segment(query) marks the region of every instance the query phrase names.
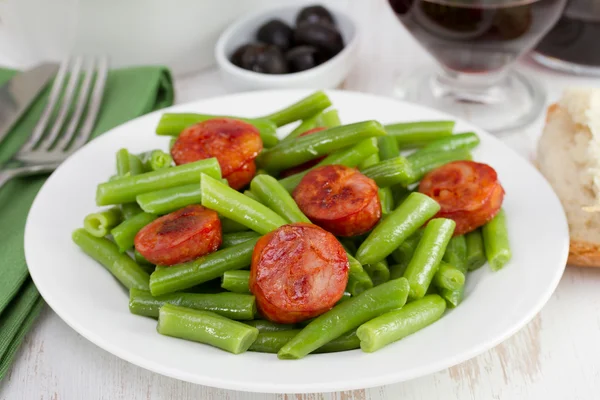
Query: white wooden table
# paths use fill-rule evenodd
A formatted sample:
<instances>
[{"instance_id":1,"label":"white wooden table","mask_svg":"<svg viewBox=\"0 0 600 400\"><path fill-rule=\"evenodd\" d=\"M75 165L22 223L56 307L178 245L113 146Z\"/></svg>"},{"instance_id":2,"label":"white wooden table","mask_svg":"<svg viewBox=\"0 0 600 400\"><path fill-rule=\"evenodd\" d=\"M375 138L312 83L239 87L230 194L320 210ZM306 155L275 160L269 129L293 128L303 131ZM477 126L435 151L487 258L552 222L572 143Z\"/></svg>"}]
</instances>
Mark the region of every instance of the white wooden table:
<instances>
[{"instance_id":1,"label":"white wooden table","mask_svg":"<svg viewBox=\"0 0 600 400\"><path fill-rule=\"evenodd\" d=\"M521 331L499 346L463 364L411 381L382 387L348 392L304 395L247 393L216 389L183 382L156 374L130 364L97 347L73 331L47 307L26 339L7 378L0 385L0 399L112 399L214 399L243 400L260 399L277 400L349 400L404 399L408 400L489 399L600 399L600 278L600 269L581 269L568 267L555 293L540 313ZM344 89L391 95L395 78L399 73L409 73L414 67L432 62L394 19L383 0L340 0L359 23L362 30L359 61L343 85ZM216 69L209 69L193 76L179 77L176 81L179 102L224 94ZM564 76L546 71L525 60L519 65L522 70L535 73L546 85L549 95L549 102L556 99L563 87L570 85L600 85L600 81ZM541 115L537 122L528 128L501 138L525 157L531 158L543 119ZM518 294L507 289L506 302Z\"/></svg>"}]
</instances>

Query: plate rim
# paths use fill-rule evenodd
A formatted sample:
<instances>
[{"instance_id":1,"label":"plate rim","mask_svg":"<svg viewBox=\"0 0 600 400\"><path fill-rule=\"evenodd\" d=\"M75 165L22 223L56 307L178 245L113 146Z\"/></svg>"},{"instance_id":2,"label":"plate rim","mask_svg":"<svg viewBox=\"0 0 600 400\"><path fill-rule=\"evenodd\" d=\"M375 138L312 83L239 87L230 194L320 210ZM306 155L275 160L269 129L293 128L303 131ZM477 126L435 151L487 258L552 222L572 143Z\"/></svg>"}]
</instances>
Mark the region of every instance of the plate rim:
<instances>
[{"instance_id":1,"label":"plate rim","mask_svg":"<svg viewBox=\"0 0 600 400\"><path fill-rule=\"evenodd\" d=\"M39 292L49 306L69 327L95 345L124 360L137 366L168 377L197 384L224 389L262 393L322 393L369 388L406 381L438 372L469 360L491 349L516 334L538 314L556 290L567 264L569 236L567 221L562 205L548 181L534 165L495 136L464 119L418 104L389 97L355 91L325 89L326 94L361 97L366 100L370 98L394 102L400 107L407 105L475 128L495 144L523 159L550 189L563 212L561 216L566 235L561 257L563 268L557 268L550 285L546 287L543 295L538 298L535 307L531 307L511 328L465 351L419 368L414 368L408 373L390 373L355 381L329 381L325 383L285 384L270 383L267 387L265 383L239 383L234 380L230 380L199 375L158 365L149 358L144 358L130 352L124 352L109 341L82 326L67 315L62 309L46 299L52 297L43 284L39 286L34 273L30 275ZM105 132L99 138L128 125L137 123L138 119L187 108L191 110L198 109L199 104L230 97L249 96L265 96L275 93L299 97L316 91L309 89L274 89L232 93L199 99L189 102L174 105L145 114L117 126ZM32 229L30 216L46 186L52 184L54 175L65 167L68 160L94 143L94 139L75 152L57 168L41 187L32 204L25 224L24 247L26 262L29 266L28 233Z\"/></svg>"}]
</instances>

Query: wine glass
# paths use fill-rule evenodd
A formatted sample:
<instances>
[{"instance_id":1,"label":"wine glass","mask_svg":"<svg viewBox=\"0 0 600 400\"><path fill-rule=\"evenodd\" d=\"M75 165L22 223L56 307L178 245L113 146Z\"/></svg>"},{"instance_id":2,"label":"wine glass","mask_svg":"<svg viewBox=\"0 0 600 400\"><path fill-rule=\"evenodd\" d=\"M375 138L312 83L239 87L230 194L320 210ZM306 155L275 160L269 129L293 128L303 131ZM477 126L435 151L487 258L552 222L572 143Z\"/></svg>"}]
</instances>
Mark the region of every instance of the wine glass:
<instances>
[{"instance_id":1,"label":"wine glass","mask_svg":"<svg viewBox=\"0 0 600 400\"><path fill-rule=\"evenodd\" d=\"M567 0L389 0L390 6L406 29L436 60L440 66L435 70L420 70L413 73L398 86L399 94L406 99L442 110L458 116L468 113L467 118L472 122L492 132L512 130L532 122L540 113L545 103L545 92L537 81L511 68L517 58L532 49L552 27L561 15Z\"/></svg>"}]
</instances>

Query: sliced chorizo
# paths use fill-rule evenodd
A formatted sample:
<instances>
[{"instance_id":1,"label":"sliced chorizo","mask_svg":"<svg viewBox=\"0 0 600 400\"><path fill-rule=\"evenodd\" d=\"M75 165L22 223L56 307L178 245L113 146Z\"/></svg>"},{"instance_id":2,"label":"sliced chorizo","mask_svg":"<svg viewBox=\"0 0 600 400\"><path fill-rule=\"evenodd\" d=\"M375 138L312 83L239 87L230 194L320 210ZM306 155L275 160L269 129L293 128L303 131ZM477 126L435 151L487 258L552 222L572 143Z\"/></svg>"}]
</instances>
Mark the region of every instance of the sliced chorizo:
<instances>
[{"instance_id":1,"label":"sliced chorizo","mask_svg":"<svg viewBox=\"0 0 600 400\"><path fill-rule=\"evenodd\" d=\"M455 161L442 166L428 173L421 181L419 187L420 192L427 195L437 201L441 208L436 217L440 217L453 219L456 223L455 235L461 235L469 232L483 225L494 217L501 208L505 192L498 179L496 171L488 165L471 161Z\"/></svg>"},{"instance_id":2,"label":"sliced chorizo","mask_svg":"<svg viewBox=\"0 0 600 400\"><path fill-rule=\"evenodd\" d=\"M314 169L305 175L293 193L294 198L299 207L311 221L337 236L355 236L368 232L377 224L381 217L381 205L378 195L378 188L375 182L355 169L340 165L327 165Z\"/></svg>"},{"instance_id":3,"label":"sliced chorizo","mask_svg":"<svg viewBox=\"0 0 600 400\"><path fill-rule=\"evenodd\" d=\"M200 205L191 205L166 215L162 216L140 230L135 237L135 248L150 262L157 265L169 266L189 261L217 250L221 244L222 240L221 224L217 213Z\"/></svg>"},{"instance_id":4,"label":"sliced chorizo","mask_svg":"<svg viewBox=\"0 0 600 400\"><path fill-rule=\"evenodd\" d=\"M255 171L254 160L263 148L263 144L258 131L253 125L239 120L227 118L221 118L204 121L186 128L179 136L171 150L172 157L177 165L184 164L208 158L216 157L220 165L223 177L228 180L231 187L235 189L241 189L251 181ZM235 174L230 181L230 174Z\"/></svg>"},{"instance_id":5,"label":"sliced chorizo","mask_svg":"<svg viewBox=\"0 0 600 400\"><path fill-rule=\"evenodd\" d=\"M284 178L304 171L315 166L327 156L323 156L316 159L310 160L304 163L294 167L285 170L279 173L279 177ZM328 129L324 127L316 127L305 132L299 135L299 137L305 136Z\"/></svg>"},{"instance_id":6,"label":"sliced chorizo","mask_svg":"<svg viewBox=\"0 0 600 400\"><path fill-rule=\"evenodd\" d=\"M296 323L319 315L330 309L342 296L348 280L349 263L345 250L333 235L315 225L306 223L295 223L280 227L259 239L253 251L249 284L251 292L255 295L258 308L263 316L272 321L282 323Z\"/></svg>"}]
</instances>

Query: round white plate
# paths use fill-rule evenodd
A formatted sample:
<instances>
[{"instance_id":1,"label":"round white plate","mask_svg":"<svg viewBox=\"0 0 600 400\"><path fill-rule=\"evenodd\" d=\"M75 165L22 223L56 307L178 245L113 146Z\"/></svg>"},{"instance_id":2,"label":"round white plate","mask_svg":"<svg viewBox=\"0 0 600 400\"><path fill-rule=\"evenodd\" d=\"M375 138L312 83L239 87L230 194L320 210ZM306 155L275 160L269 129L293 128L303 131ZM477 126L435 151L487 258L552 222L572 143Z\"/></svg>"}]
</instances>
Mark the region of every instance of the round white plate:
<instances>
[{"instance_id":1,"label":"round white plate","mask_svg":"<svg viewBox=\"0 0 600 400\"><path fill-rule=\"evenodd\" d=\"M489 164L495 168L506 191L504 207L507 215L513 258L501 271L494 273L486 266L470 274L463 303L434 324L413 335L370 355L359 350L331 354L311 355L301 360L278 360L275 355L249 352L235 355L201 344L158 335L155 320L130 314L128 310L128 293L107 271L80 251L71 241L71 232L82 225L84 216L97 209L95 202L96 185L115 173L115 151L124 147L134 152L168 147L169 138L155 136L154 131L161 114L166 111L216 113L244 116L262 115L291 103L308 94L304 91L265 91L232 95L180 105L144 116L118 127L94 140L61 165L41 189L30 211L25 231L25 253L31 276L45 300L63 320L79 333L100 347L132 363L164 375L204 385L236 390L263 392L320 392L356 389L393 383L421 376L455 365L491 348L515 333L535 316L552 294L563 272L568 252L568 229L562 207L549 185L531 165L494 137L464 122L457 122L456 131L475 131L481 136L481 144L474 154L475 159ZM330 96L344 123L375 119L385 123L416 120L453 119L448 115L415 105L365 94L329 90Z\"/></svg>"}]
</instances>

